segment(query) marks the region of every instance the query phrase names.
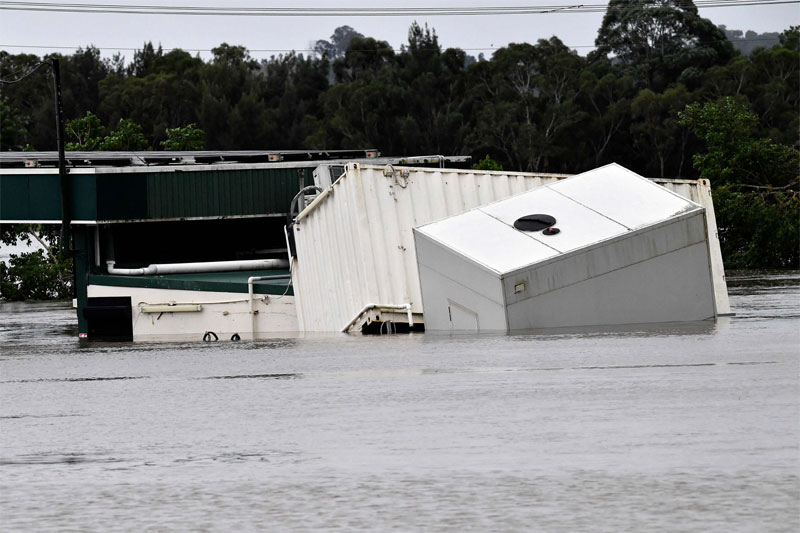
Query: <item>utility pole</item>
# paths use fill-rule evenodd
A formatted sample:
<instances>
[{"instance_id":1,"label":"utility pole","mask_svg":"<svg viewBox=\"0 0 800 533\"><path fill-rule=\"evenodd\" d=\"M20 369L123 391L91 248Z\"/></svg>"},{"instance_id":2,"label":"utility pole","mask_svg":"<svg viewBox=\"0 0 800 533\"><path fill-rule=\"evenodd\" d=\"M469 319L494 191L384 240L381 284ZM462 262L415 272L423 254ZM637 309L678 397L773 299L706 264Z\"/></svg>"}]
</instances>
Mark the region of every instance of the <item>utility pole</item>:
<instances>
[{"instance_id":1,"label":"utility pole","mask_svg":"<svg viewBox=\"0 0 800 533\"><path fill-rule=\"evenodd\" d=\"M53 75L55 107L57 134L57 145L59 161L58 165L60 182L62 215L61 235L62 253L66 256L72 253L71 238L71 188L66 166L65 151L65 136L62 103L60 68L59 60L54 57L51 61Z\"/></svg>"}]
</instances>

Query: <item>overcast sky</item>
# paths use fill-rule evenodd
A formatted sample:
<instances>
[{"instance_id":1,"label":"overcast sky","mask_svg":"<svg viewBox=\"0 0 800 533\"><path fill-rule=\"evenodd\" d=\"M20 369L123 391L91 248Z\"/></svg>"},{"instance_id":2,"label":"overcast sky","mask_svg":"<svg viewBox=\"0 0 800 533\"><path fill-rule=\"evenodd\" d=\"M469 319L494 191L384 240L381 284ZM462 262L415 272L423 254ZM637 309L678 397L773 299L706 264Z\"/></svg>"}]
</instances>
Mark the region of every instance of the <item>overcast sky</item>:
<instances>
[{"instance_id":1,"label":"overcast sky","mask_svg":"<svg viewBox=\"0 0 800 533\"><path fill-rule=\"evenodd\" d=\"M365 35L388 41L395 49L406 42L408 26L415 20L435 28L442 47L459 47L476 56L482 51L488 58L495 49L511 42L532 42L555 35L583 55L590 51L602 19L602 13L582 13L522 15L399 17L245 17L50 13L0 10L0 48L13 53L26 52L39 55L53 51L69 53L79 46L95 45L108 57L119 51L129 59L145 40L162 44L165 49L178 48L193 51L200 50L203 57L210 57L208 50L223 42L246 46L257 59L290 50L300 51L310 48L317 39L328 39L337 26L349 25ZM453 6L576 5L575 0L460 0L438 1L389 0L331 1L320 0L263 2L243 0L172 0L160 3L154 0L112 0L104 3L227 7L300 6L323 7L396 6ZM783 4L700 9L701 15L731 29L753 30L758 32L779 31L800 23L800 4ZM590 0L594 4L608 2Z\"/></svg>"}]
</instances>

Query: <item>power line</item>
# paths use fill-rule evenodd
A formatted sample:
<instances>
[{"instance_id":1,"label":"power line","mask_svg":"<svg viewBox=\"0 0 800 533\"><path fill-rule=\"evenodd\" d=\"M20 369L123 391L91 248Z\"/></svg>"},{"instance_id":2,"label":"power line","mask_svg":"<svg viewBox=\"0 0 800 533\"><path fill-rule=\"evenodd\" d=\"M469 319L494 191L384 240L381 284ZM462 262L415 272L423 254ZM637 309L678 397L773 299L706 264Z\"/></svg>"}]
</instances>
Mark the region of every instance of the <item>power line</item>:
<instances>
[{"instance_id":1,"label":"power line","mask_svg":"<svg viewBox=\"0 0 800 533\"><path fill-rule=\"evenodd\" d=\"M557 13L599 13L608 11L609 7L606 3L563 5L477 6L422 7L247 7L152 5L44 2L0 1L0 10L67 13L101 14L180 15L206 16L289 17L331 17L335 16L358 17L438 16L531 15ZM797 4L800 0L694 0L695 7L707 9L711 8Z\"/></svg>"},{"instance_id":2,"label":"power line","mask_svg":"<svg viewBox=\"0 0 800 533\"><path fill-rule=\"evenodd\" d=\"M41 67L50 65L50 61L45 61L37 64L28 70L27 72L15 79L0 79L0 85L10 85L18 83L23 81L38 71Z\"/></svg>"}]
</instances>

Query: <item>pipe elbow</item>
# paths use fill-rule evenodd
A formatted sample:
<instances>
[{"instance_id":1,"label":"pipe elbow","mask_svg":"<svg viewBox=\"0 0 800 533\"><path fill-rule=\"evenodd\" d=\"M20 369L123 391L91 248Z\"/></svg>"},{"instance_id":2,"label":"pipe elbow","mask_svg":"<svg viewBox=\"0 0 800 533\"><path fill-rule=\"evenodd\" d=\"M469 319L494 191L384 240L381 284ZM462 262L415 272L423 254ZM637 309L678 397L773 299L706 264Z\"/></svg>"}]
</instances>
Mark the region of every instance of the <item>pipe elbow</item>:
<instances>
[{"instance_id":1,"label":"pipe elbow","mask_svg":"<svg viewBox=\"0 0 800 533\"><path fill-rule=\"evenodd\" d=\"M107 267L107 273L114 275L125 275L129 276L140 275L145 275L153 273L149 271L151 267L143 268L126 269L122 268L115 268L115 261L106 261Z\"/></svg>"}]
</instances>

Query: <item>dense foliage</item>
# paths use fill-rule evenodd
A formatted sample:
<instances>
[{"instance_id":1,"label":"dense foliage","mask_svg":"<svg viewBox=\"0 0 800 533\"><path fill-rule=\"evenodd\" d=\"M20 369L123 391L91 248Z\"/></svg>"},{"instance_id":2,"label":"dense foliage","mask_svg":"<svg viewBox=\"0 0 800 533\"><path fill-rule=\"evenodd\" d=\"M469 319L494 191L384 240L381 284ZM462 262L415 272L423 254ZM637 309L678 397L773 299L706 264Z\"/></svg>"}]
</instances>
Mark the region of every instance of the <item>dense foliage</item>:
<instances>
[{"instance_id":1,"label":"dense foliage","mask_svg":"<svg viewBox=\"0 0 800 533\"><path fill-rule=\"evenodd\" d=\"M409 30L408 43L399 50L344 25L327 40L317 41L313 55L291 53L257 61L243 47L221 44L208 62L181 50L164 51L147 42L128 64L120 57L105 59L92 47L61 57L67 134L71 149L320 149L375 148L388 155L467 153L477 162L511 170L575 173L614 161L642 174L657 177L709 178L714 188L724 256L730 267L798 267L798 133L800 126L800 30L796 26L779 35L779 44L741 55L726 37L725 30L700 17L692 0L612 0L592 53L583 58L556 37L499 48L490 59L474 58L457 49L443 49L434 30L414 24ZM0 150L55 149L51 82L46 75L35 75L14 86L0 86ZM37 55L0 53L0 79L14 78L42 60ZM755 219L764 221L756 233L749 229Z\"/></svg>"},{"instance_id":2,"label":"dense foliage","mask_svg":"<svg viewBox=\"0 0 800 533\"><path fill-rule=\"evenodd\" d=\"M72 296L72 260L62 254L58 228L22 225L5 225L0 228L0 245L37 244L39 249L19 254L12 254L7 263L0 261L0 297L10 300L49 299L64 299Z\"/></svg>"},{"instance_id":3,"label":"dense foliage","mask_svg":"<svg viewBox=\"0 0 800 533\"><path fill-rule=\"evenodd\" d=\"M723 33L686 6L692 2L637 1L628 10L611 11L598 37L598 50L583 58L555 37L532 44L518 43L497 50L490 60L477 60L456 49L443 49L434 31L414 24L409 31L408 44L396 52L385 42L360 35L351 28L339 29L330 41L319 41L313 56L291 53L257 61L242 47L223 44L214 49L208 62L180 50L164 51L147 43L126 67L122 58L102 59L98 49L88 48L62 58L65 116L72 126L66 132L72 147L90 150L107 148L156 149L201 146L208 149L298 149L379 148L384 154L469 153L477 160L488 154L506 169L575 173L613 160L643 174L664 177L693 177L690 161L704 146L676 116L687 105L732 96L757 117L753 137L797 147L800 58L796 28L783 33L780 45L739 57ZM0 150L21 150L28 146L43 150L55 149L51 81L43 74L0 89ZM42 60L35 55L0 53L0 78L12 78ZM192 125L197 131L193 137L169 132ZM637 41L643 27L657 33Z\"/></svg>"}]
</instances>

